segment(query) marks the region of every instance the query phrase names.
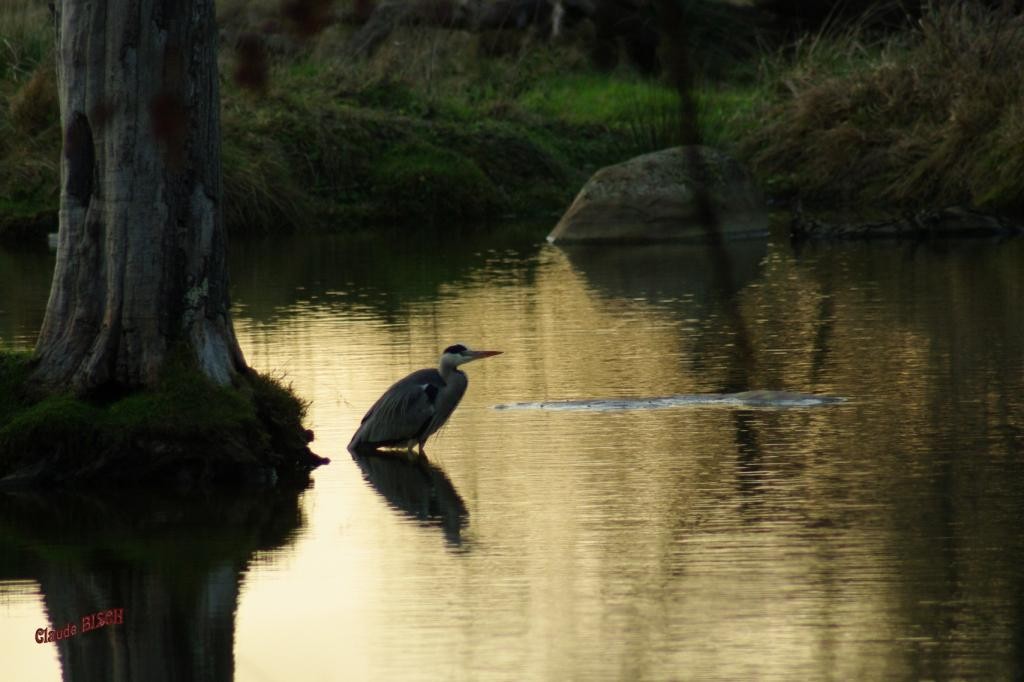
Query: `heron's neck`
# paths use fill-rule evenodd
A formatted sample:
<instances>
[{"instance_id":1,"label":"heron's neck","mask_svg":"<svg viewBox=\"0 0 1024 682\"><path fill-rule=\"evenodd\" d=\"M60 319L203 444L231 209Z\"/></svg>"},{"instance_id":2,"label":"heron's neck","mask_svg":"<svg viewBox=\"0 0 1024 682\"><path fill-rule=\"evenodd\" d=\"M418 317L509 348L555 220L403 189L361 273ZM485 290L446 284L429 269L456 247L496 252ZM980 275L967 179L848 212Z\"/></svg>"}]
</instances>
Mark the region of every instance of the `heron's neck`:
<instances>
[{"instance_id":1,"label":"heron's neck","mask_svg":"<svg viewBox=\"0 0 1024 682\"><path fill-rule=\"evenodd\" d=\"M443 358L439 366L439 372L442 378L446 381L454 374L461 374L462 372L458 368L458 363L447 361Z\"/></svg>"}]
</instances>

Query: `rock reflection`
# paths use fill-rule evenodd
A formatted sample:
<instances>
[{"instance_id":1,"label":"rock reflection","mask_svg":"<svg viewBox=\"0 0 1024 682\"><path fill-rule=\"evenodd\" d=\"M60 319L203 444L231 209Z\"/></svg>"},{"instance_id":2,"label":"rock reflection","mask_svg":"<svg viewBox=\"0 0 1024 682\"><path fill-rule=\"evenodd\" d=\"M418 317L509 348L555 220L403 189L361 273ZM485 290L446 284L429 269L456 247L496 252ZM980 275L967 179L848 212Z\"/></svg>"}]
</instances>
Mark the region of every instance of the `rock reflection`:
<instances>
[{"instance_id":1,"label":"rock reflection","mask_svg":"<svg viewBox=\"0 0 1024 682\"><path fill-rule=\"evenodd\" d=\"M628 301L641 300L671 311L684 320L723 320L722 325L707 325L689 353L694 371L703 375L717 375L714 383L722 392L737 392L757 388L755 358L749 326L740 310L738 292L763 278L764 262L768 253L767 241L762 239L729 242L718 247L705 244L675 244L623 245L615 248L584 246L562 247L572 267L581 273L592 287L605 297ZM728 363L713 370L704 363L718 356L721 348L728 349Z\"/></svg>"},{"instance_id":2,"label":"rock reflection","mask_svg":"<svg viewBox=\"0 0 1024 682\"><path fill-rule=\"evenodd\" d=\"M289 542L303 523L296 491L260 492L185 498L122 493L38 495L0 494L0 580L31 579L39 584L49 622L39 626L65 632L56 645L64 680L231 680L234 675L233 646L241 575L257 551L277 548ZM113 624L102 624L107 613L121 609Z\"/></svg>"},{"instance_id":3,"label":"rock reflection","mask_svg":"<svg viewBox=\"0 0 1024 682\"><path fill-rule=\"evenodd\" d=\"M461 497L444 471L432 463L424 456L404 453L370 452L371 453L351 453L365 479L393 508L420 521L438 525L442 530L447 541L455 547L462 544L461 534L468 521L468 511Z\"/></svg>"},{"instance_id":4,"label":"rock reflection","mask_svg":"<svg viewBox=\"0 0 1024 682\"><path fill-rule=\"evenodd\" d=\"M573 267L584 275L588 282L605 296L629 299L645 299L653 303L661 303L667 300L692 302L694 316L720 305L720 282L714 267L713 251L708 245L667 243L646 245L621 245L613 248L581 245L561 246ZM737 291L762 276L762 260L768 252L765 239L731 242L724 248L732 266L732 290Z\"/></svg>"},{"instance_id":5,"label":"rock reflection","mask_svg":"<svg viewBox=\"0 0 1024 682\"><path fill-rule=\"evenodd\" d=\"M762 449L759 439L755 415L738 409L733 415L737 456L736 469L736 477L740 503L740 507L748 521L760 520L756 511L757 499L764 492L763 487L765 472Z\"/></svg>"}]
</instances>

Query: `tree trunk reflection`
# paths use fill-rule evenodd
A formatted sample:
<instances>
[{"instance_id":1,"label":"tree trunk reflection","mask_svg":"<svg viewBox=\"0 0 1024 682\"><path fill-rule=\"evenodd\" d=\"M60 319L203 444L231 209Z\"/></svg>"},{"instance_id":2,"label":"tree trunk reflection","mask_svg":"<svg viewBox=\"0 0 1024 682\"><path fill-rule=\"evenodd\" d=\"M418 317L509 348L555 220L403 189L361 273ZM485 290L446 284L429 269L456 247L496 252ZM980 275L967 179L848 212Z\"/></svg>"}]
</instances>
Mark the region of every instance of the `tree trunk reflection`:
<instances>
[{"instance_id":1,"label":"tree trunk reflection","mask_svg":"<svg viewBox=\"0 0 1024 682\"><path fill-rule=\"evenodd\" d=\"M278 548L288 543L303 523L296 491L270 491L214 497L186 498L106 491L91 495L76 493L43 496L0 494L0 581L15 578L36 580L41 588L49 627L58 631L71 624L76 634L56 641L64 680L231 680L234 674L233 654L235 622L241 576L257 551ZM106 612L121 609L120 622L102 624Z\"/></svg>"}]
</instances>

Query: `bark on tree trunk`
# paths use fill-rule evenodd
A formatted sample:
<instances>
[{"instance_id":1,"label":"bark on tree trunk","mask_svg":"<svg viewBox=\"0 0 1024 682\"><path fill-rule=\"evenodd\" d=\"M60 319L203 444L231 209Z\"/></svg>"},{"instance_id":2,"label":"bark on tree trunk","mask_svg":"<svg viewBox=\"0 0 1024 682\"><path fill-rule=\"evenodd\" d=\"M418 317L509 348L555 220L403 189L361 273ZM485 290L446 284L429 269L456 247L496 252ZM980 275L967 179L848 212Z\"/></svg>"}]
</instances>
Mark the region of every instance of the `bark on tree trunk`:
<instances>
[{"instance_id":1,"label":"bark on tree trunk","mask_svg":"<svg viewBox=\"0 0 1024 682\"><path fill-rule=\"evenodd\" d=\"M204 373L222 385L246 367L230 319L225 235L222 222L219 101L213 0L62 0L57 3L57 67L64 142L59 236L56 266L49 301L36 350L38 365L33 379L44 388L71 388L78 392L153 385L170 350L183 343L190 347Z\"/></svg>"}]
</instances>

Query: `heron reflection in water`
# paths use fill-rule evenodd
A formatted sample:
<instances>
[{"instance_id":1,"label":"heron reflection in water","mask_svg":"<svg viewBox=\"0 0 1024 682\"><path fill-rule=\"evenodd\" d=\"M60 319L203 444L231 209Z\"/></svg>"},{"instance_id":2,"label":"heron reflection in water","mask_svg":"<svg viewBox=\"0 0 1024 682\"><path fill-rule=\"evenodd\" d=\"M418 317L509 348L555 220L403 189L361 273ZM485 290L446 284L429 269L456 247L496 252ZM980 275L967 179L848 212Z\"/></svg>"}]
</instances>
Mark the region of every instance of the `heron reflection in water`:
<instances>
[{"instance_id":1,"label":"heron reflection in water","mask_svg":"<svg viewBox=\"0 0 1024 682\"><path fill-rule=\"evenodd\" d=\"M375 450L381 447L404 446L410 453L417 444L422 456L425 442L446 423L464 395L468 385L468 377L457 367L472 361L500 354L501 351L482 350L473 351L460 343L444 349L438 367L418 370L393 384L373 405L366 414L347 447L353 452L363 452Z\"/></svg>"},{"instance_id":2,"label":"heron reflection in water","mask_svg":"<svg viewBox=\"0 0 1024 682\"><path fill-rule=\"evenodd\" d=\"M468 521L469 512L461 496L445 472L422 456L404 457L388 453L352 451L352 457L361 470L365 480L383 497L390 506L403 514L424 524L439 527L450 545L459 546L463 545L462 532Z\"/></svg>"}]
</instances>

